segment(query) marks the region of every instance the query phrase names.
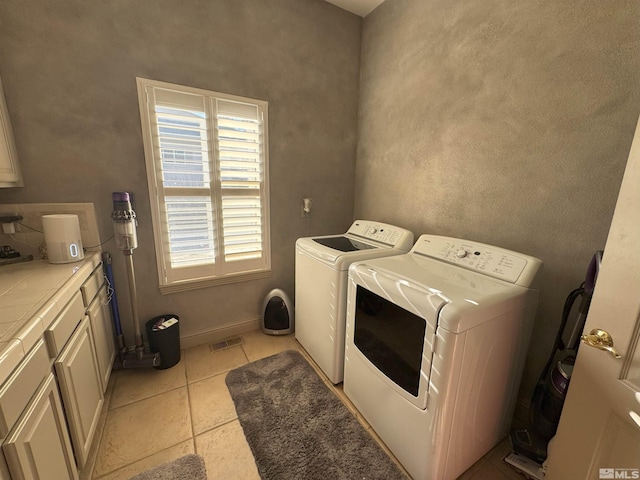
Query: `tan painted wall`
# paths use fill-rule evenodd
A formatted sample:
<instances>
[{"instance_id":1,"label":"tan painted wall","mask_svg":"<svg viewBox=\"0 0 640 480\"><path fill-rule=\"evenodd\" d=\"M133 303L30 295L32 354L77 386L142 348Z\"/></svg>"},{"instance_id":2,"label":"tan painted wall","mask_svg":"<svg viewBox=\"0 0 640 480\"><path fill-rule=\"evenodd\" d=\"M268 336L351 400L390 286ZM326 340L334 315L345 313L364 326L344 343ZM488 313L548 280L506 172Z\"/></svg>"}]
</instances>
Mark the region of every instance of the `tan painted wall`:
<instances>
[{"instance_id":1,"label":"tan painted wall","mask_svg":"<svg viewBox=\"0 0 640 480\"><path fill-rule=\"evenodd\" d=\"M283 287L293 295L293 246L296 238L307 234L307 223L298 216L301 196L314 197L312 235L345 230L354 216L395 223L413 230L475 239L538 256L545 262L541 303L524 382L531 386L550 350L565 296L582 281L592 253L603 247L640 105L639 4L632 0L613 2L455 2L412 0L388 0L365 19L360 57L361 20L321 0L218 0L211 2L160 0L152 12L145 1L9 0L0 2L0 65L26 185L23 189L0 190L0 203L61 202L95 202L102 238L110 236L111 191L128 190L137 193L141 247L135 254L142 318L170 311L180 314L182 333L257 318L263 294L273 287ZM263 99L270 101L271 191L274 278L268 280L163 296L158 293L135 83L136 75ZM122 310L128 312L122 266L116 264ZM356 177L353 164L357 107L359 124ZM361 88L358 107L358 74L361 61Z\"/></svg>"},{"instance_id":2,"label":"tan painted wall","mask_svg":"<svg viewBox=\"0 0 640 480\"><path fill-rule=\"evenodd\" d=\"M0 191L0 203L65 202L95 202L102 240L111 236L111 192L122 190L136 193L140 246L134 255L142 320L170 311L181 316L181 334L259 318L264 295L273 288L283 288L293 299L295 239L307 235L307 221L299 217L302 196L314 198L311 226L311 234L326 234L346 230L352 219L361 18L320 0L214 0L103 1L67 0L8 0L0 2L0 73L4 83L26 187ZM272 257L273 277L269 279L162 296L158 288L136 87L136 76L181 84L269 101ZM114 257L121 312L128 331L130 314L122 256L111 242L104 246Z\"/></svg>"},{"instance_id":3,"label":"tan painted wall","mask_svg":"<svg viewBox=\"0 0 640 480\"><path fill-rule=\"evenodd\" d=\"M553 2L388 0L364 20L363 32L355 204L355 217L373 217L414 230L415 234L432 233L472 239L537 256L544 261L540 305L523 383L525 399L550 353L566 295L583 281L592 254L604 245L640 107L640 3L634 0L611 2Z\"/></svg>"}]
</instances>

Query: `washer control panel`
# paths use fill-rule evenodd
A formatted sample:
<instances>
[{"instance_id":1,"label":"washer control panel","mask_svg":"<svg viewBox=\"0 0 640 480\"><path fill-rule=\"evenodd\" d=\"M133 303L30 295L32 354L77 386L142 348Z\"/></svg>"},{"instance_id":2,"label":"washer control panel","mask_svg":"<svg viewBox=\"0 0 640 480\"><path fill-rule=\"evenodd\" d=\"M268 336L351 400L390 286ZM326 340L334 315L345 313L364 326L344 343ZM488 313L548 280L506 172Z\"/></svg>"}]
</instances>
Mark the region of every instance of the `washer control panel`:
<instances>
[{"instance_id":1,"label":"washer control panel","mask_svg":"<svg viewBox=\"0 0 640 480\"><path fill-rule=\"evenodd\" d=\"M378 242L391 247L409 251L413 244L414 235L411 231L394 226L382 223L363 220L356 220L349 229L347 233Z\"/></svg>"},{"instance_id":2,"label":"washer control panel","mask_svg":"<svg viewBox=\"0 0 640 480\"><path fill-rule=\"evenodd\" d=\"M426 234L421 236L410 252L433 258L515 284L528 287L533 281L542 264L539 259L515 252L497 247L461 239L431 235Z\"/></svg>"}]
</instances>

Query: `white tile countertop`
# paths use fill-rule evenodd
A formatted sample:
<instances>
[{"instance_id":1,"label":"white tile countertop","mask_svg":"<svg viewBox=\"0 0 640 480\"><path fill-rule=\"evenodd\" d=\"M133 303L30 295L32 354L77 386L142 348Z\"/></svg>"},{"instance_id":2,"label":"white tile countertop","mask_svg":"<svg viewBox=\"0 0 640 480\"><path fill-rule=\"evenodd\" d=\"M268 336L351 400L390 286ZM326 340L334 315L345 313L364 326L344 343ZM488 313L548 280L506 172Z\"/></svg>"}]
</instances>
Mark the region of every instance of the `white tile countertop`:
<instances>
[{"instance_id":1,"label":"white tile countertop","mask_svg":"<svg viewBox=\"0 0 640 480\"><path fill-rule=\"evenodd\" d=\"M12 264L0 267L0 384L4 381L37 341L62 309L101 261L100 252L87 252L83 261L64 264L51 264L44 260L36 260L29 262Z\"/></svg>"}]
</instances>

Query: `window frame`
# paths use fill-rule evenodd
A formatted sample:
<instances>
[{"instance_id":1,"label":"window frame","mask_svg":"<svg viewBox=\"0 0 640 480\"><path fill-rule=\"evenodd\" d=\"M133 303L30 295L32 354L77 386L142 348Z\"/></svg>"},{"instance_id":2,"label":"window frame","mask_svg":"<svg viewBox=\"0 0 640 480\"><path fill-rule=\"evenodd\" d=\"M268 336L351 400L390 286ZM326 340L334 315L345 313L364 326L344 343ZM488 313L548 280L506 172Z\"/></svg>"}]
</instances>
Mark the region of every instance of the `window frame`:
<instances>
[{"instance_id":1,"label":"window frame","mask_svg":"<svg viewBox=\"0 0 640 480\"><path fill-rule=\"evenodd\" d=\"M154 238L156 260L160 290L163 294L271 277L271 270L268 140L268 103L264 101L191 87L137 77L138 96ZM218 149L217 123L218 119L217 111L219 101L244 103L256 107L261 117L261 140L260 144L261 176L258 188L244 190L245 194L253 192L260 198L261 216L261 232L262 246L260 259L225 262L222 252L224 236L220 236L224 230L222 214L223 193L234 195L230 190L221 188L220 161ZM207 155L211 178L208 188L182 187L168 187L163 184L162 173L162 159L159 152L159 143L154 140L157 129L155 105L164 103L155 101L155 94L157 90L179 94L202 96L205 115L208 148ZM214 219L215 262L203 266L171 267L169 254L170 242L168 227L166 199L181 193L190 193L192 197L197 189L198 195L211 200L211 213ZM166 194L167 190L174 193Z\"/></svg>"}]
</instances>

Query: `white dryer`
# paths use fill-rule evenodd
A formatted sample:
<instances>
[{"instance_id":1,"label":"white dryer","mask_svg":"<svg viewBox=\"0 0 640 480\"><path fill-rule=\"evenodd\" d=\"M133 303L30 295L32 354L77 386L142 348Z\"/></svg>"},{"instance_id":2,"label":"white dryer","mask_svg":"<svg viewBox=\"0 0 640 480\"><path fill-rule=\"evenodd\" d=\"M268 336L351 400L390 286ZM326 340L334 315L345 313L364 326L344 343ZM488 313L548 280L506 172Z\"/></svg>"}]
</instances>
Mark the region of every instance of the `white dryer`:
<instances>
[{"instance_id":1,"label":"white dryer","mask_svg":"<svg viewBox=\"0 0 640 480\"><path fill-rule=\"evenodd\" d=\"M444 480L457 478L508 434L538 301L538 292L532 287L542 264L538 259L496 247L459 239L422 234L409 254L359 262L351 265L349 275L345 361L344 392L415 480Z\"/></svg>"},{"instance_id":2,"label":"white dryer","mask_svg":"<svg viewBox=\"0 0 640 480\"><path fill-rule=\"evenodd\" d=\"M335 385L343 380L346 302L348 267L355 261L407 253L413 244L414 237L412 232L398 227L378 222L362 220L356 220L345 234L327 236L299 238L296 243L295 272L295 314L296 320L295 337Z\"/></svg>"}]
</instances>

